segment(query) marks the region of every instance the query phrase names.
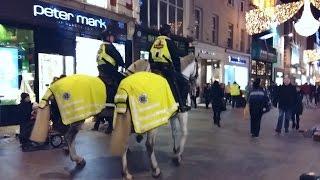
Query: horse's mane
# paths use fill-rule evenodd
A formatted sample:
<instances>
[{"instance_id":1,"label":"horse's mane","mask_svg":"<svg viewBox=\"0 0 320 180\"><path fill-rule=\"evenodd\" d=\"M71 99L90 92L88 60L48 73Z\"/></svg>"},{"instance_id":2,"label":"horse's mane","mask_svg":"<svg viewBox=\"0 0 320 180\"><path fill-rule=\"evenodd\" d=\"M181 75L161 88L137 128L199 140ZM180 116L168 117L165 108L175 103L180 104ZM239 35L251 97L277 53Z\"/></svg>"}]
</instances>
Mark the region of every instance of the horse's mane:
<instances>
[{"instance_id":1,"label":"horse's mane","mask_svg":"<svg viewBox=\"0 0 320 180\"><path fill-rule=\"evenodd\" d=\"M195 60L195 56L192 54L188 54L187 56L181 57L181 62L180 60L181 64L181 69L183 70L184 69Z\"/></svg>"}]
</instances>

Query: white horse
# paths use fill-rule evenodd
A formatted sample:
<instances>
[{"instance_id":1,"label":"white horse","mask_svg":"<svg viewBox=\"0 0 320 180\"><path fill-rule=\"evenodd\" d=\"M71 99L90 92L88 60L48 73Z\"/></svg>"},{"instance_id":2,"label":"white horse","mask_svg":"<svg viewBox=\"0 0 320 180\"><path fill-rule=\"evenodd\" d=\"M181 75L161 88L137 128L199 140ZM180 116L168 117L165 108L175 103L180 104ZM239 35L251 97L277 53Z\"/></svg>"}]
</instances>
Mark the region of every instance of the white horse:
<instances>
[{"instance_id":1,"label":"white horse","mask_svg":"<svg viewBox=\"0 0 320 180\"><path fill-rule=\"evenodd\" d=\"M125 114L119 113L116 114L116 119L115 130L111 142L111 152L115 152L113 153L116 154L122 155L122 174L125 179L132 179L133 177L129 172L127 164L127 160L128 140L129 136L132 132L132 123L130 110L127 110ZM173 162L177 165L179 165L181 161L181 157L183 152L187 137L187 128L188 112L178 113L178 114L170 119L170 122L172 130L172 136L174 141L174 145L173 149L174 153ZM151 130L146 132L147 135L146 146L147 151L150 157L152 173L152 176L156 178L160 176L161 172L156 159L154 151L155 140L157 133L157 128ZM186 81L194 81L197 76L197 63L193 55L189 55L181 59L181 65L182 73ZM127 76L132 74L136 72L145 71L149 71L151 70L149 62L144 60L137 60L127 69L126 74ZM178 129L175 120L178 118L180 124L181 134L181 138L178 142Z\"/></svg>"},{"instance_id":2,"label":"white horse","mask_svg":"<svg viewBox=\"0 0 320 180\"><path fill-rule=\"evenodd\" d=\"M187 126L188 122L188 112L186 112L180 113L179 111L178 115L173 118L170 119L171 128L172 130L173 145L174 158L173 156L173 161L178 167L180 164L181 160L187 138L188 130ZM198 74L198 66L197 61L193 54L191 54L181 58L181 66L182 74L186 81L188 81L192 86L196 85L196 81ZM148 61L144 60L137 60L131 65L129 67L126 72L126 75L129 75L135 72L146 71L151 71L150 63ZM178 129L176 121L178 119L180 126L180 128L181 129ZM181 135L180 140L179 142L178 139L179 130L181 131ZM186 96L182 98L187 98L187 96Z\"/></svg>"}]
</instances>

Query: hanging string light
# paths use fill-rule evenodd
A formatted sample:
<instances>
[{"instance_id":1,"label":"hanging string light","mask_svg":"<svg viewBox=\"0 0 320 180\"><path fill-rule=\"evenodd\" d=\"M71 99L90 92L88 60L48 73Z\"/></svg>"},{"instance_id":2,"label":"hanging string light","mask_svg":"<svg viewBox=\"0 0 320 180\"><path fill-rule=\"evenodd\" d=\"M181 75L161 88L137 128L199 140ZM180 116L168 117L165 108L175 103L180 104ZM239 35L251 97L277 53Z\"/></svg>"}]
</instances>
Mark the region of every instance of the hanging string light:
<instances>
[{"instance_id":1,"label":"hanging string light","mask_svg":"<svg viewBox=\"0 0 320 180\"><path fill-rule=\"evenodd\" d=\"M257 9L251 10L247 12L245 17L246 21L246 27L248 34L252 35L255 34L260 33L269 29L274 25L278 25L288 20L293 17L302 6L304 2L300 1L299 2L295 2L284 4L278 5L274 7L269 7L262 9Z\"/></svg>"}]
</instances>

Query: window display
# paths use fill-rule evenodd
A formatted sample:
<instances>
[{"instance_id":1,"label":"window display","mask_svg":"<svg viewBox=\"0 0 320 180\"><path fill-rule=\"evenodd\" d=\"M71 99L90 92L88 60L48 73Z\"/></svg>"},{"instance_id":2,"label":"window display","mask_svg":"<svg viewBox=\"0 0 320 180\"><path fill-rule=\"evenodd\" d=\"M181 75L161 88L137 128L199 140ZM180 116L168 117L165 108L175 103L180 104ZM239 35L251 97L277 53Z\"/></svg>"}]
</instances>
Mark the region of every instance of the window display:
<instances>
[{"instance_id":1,"label":"window display","mask_svg":"<svg viewBox=\"0 0 320 180\"><path fill-rule=\"evenodd\" d=\"M0 88L0 96L5 96L1 98L1 105L10 105L19 103L20 92L24 90L19 88L22 86L23 80L22 75L27 73L30 76L28 82L30 85L29 91L31 91L30 95L32 100L33 89L34 71L33 50L34 52L33 34L33 30L20 29L0 24Z\"/></svg>"},{"instance_id":2,"label":"window display","mask_svg":"<svg viewBox=\"0 0 320 180\"><path fill-rule=\"evenodd\" d=\"M76 37L76 43L77 41L76 50L76 73L79 74L85 74L95 76L99 75L98 74L97 64L96 59L97 53L102 43L103 42L99 40L82 37ZM112 43L119 52L125 62L125 46L124 44Z\"/></svg>"},{"instance_id":3,"label":"window display","mask_svg":"<svg viewBox=\"0 0 320 180\"><path fill-rule=\"evenodd\" d=\"M241 90L245 90L246 85L247 87L248 81L248 68L244 67L236 66L226 65L224 66L225 70L225 78L224 83L227 84L228 84L229 81L231 83L235 82L239 85Z\"/></svg>"}]
</instances>

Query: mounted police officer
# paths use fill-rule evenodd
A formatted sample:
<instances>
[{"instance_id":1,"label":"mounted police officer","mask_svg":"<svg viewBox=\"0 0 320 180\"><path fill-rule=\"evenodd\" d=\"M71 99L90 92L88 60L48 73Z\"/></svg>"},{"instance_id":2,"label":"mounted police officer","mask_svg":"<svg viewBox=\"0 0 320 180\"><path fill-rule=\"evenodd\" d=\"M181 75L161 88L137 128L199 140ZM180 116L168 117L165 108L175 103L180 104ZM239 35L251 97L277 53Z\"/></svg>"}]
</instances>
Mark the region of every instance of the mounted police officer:
<instances>
[{"instance_id":1,"label":"mounted police officer","mask_svg":"<svg viewBox=\"0 0 320 180\"><path fill-rule=\"evenodd\" d=\"M97 56L97 65L98 63L99 76L102 76L110 78L115 84L119 84L122 78L123 80L123 76L119 71L118 73L119 66L124 68L124 62L120 54L112 43L114 42L115 38L114 34L109 30L106 30L101 34L103 42L100 46Z\"/></svg>"},{"instance_id":2,"label":"mounted police officer","mask_svg":"<svg viewBox=\"0 0 320 180\"><path fill-rule=\"evenodd\" d=\"M115 36L110 30L106 30L102 32L101 37L103 41L103 42L100 46L99 50L97 54L97 60L99 75L103 81L107 84L108 88L107 89L107 99L106 103L110 103L113 104L114 102L114 97L115 95L120 82L124 77L120 72L118 72L119 67L125 68L124 67L125 65L123 60L120 54L112 43L115 41ZM93 130L97 130L101 121L102 121L104 117L109 123L106 133L111 133L112 129L112 117L98 116L97 117L95 127L94 126ZM108 109L113 107L106 107Z\"/></svg>"},{"instance_id":3,"label":"mounted police officer","mask_svg":"<svg viewBox=\"0 0 320 180\"><path fill-rule=\"evenodd\" d=\"M169 37L171 33L171 28L169 24L164 24L160 29L160 35L155 40L150 50L150 54L149 59L151 66L152 71L160 71L162 75L166 78L169 84L175 98L179 102L180 110L182 113L191 109L187 106L185 100L181 96L182 93L177 85L177 81L176 77L182 77L181 71L180 58L179 52L176 46L173 41Z\"/></svg>"}]
</instances>

